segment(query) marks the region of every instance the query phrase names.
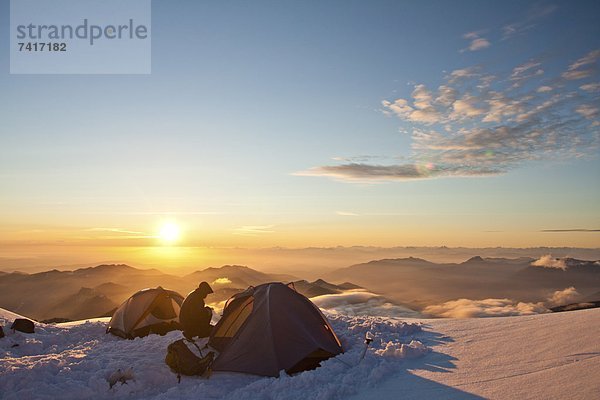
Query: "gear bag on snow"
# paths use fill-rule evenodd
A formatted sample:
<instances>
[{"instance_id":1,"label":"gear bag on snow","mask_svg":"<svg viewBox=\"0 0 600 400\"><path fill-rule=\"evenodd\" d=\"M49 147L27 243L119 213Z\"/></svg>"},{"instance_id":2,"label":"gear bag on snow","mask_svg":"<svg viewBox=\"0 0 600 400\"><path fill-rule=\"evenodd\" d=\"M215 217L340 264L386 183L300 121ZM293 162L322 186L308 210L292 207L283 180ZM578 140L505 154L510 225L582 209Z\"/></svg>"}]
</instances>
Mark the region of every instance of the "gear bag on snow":
<instances>
[{"instance_id":1,"label":"gear bag on snow","mask_svg":"<svg viewBox=\"0 0 600 400\"><path fill-rule=\"evenodd\" d=\"M205 357L199 357L190 350L184 341L186 339L180 339L168 345L165 361L172 371L177 373L179 380L181 374L190 376L195 375L203 375L210 366L214 358L214 352L209 352Z\"/></svg>"}]
</instances>

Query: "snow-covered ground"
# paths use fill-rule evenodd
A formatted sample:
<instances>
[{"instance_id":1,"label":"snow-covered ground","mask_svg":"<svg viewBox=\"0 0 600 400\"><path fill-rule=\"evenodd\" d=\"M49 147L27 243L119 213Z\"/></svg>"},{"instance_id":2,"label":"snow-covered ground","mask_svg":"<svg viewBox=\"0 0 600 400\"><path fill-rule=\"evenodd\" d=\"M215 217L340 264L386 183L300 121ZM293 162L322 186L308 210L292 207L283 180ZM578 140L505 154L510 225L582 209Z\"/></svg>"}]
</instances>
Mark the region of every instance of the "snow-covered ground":
<instances>
[{"instance_id":1,"label":"snow-covered ground","mask_svg":"<svg viewBox=\"0 0 600 400\"><path fill-rule=\"evenodd\" d=\"M334 359L327 360L320 368L290 377L284 374L277 378L265 378L233 373L215 373L209 378L183 377L180 384L164 362L167 345L182 336L178 331L162 337L155 335L133 340L124 340L104 333L107 319L56 325L37 325L35 334L14 333L7 328L16 316L0 309L0 324L5 326L6 337L0 340L0 398L5 399L233 399L449 399L600 399L600 309L530 316L478 319L449 319L423 320L329 314L330 321L347 351ZM117 370L133 369L133 380L109 388L108 380ZM367 331L372 333L374 340L362 362L358 363Z\"/></svg>"}]
</instances>

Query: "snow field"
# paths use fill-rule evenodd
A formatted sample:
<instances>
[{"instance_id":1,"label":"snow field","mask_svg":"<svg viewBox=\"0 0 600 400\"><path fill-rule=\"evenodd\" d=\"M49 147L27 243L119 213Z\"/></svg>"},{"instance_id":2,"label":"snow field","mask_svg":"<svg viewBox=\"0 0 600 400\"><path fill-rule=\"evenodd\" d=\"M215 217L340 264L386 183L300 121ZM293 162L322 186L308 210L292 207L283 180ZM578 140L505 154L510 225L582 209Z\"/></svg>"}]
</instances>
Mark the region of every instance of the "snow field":
<instances>
[{"instance_id":1,"label":"snow field","mask_svg":"<svg viewBox=\"0 0 600 400\"><path fill-rule=\"evenodd\" d=\"M342 399L381 382L401 369L404 357L417 357L428 353L428 348L417 340L423 333L419 324L379 317L350 317L342 315L329 315L330 322L346 350L344 354L324 362L320 368L288 377L283 371L279 378L268 378L232 373L214 373L209 379L197 377L183 377L180 384L164 362L167 345L181 337L180 331L171 332L164 337L153 335L133 340L124 340L104 333L108 319L53 325L36 324L36 334L26 334L5 329L7 336L0 340L0 391L2 399L97 399L181 399L201 397L207 399ZM110 389L109 380L118 370L125 371L131 368L134 378L125 384L117 383ZM362 362L358 362L364 347L366 332L371 332L373 340ZM10 325L6 320L14 319L14 315L6 316L3 326Z\"/></svg>"}]
</instances>

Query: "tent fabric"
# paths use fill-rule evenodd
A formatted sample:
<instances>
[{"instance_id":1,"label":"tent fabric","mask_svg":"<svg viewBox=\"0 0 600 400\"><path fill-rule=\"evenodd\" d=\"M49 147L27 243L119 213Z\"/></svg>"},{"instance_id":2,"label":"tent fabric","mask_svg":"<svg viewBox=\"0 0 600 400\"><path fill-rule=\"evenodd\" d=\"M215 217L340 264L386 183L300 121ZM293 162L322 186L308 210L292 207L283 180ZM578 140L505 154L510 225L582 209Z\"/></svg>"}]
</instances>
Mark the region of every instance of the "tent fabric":
<instances>
[{"instance_id":1,"label":"tent fabric","mask_svg":"<svg viewBox=\"0 0 600 400\"><path fill-rule=\"evenodd\" d=\"M213 330L208 344L221 352L212 365L212 370L238 372L277 377L282 369L290 373L316 368L319 362L343 352L340 342L327 320L318 308L311 301L283 283L267 283L247 290L232 297L226 304L222 317Z\"/></svg>"},{"instance_id":2,"label":"tent fabric","mask_svg":"<svg viewBox=\"0 0 600 400\"><path fill-rule=\"evenodd\" d=\"M107 329L107 333L112 333L118 336L131 339L138 337L144 336L150 333L158 333L163 334L169 331L179 328L179 313L181 305L183 301L183 297L177 292L158 287L141 290L137 292L119 306L112 316Z\"/></svg>"}]
</instances>

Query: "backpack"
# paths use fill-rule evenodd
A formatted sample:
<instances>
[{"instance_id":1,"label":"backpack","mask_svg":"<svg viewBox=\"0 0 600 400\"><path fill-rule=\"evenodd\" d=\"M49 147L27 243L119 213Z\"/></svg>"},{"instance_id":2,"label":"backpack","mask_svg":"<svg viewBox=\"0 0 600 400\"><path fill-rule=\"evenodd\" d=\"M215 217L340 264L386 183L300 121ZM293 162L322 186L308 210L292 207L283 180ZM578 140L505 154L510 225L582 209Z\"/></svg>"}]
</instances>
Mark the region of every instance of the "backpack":
<instances>
[{"instance_id":1,"label":"backpack","mask_svg":"<svg viewBox=\"0 0 600 400\"><path fill-rule=\"evenodd\" d=\"M214 358L214 352L210 352L204 357L199 357L190 350L184 342L184 339L180 339L168 345L167 354L165 358L165 363L170 367L172 371L178 374L178 381L180 381L181 374L190 376L197 375L203 375L209 368Z\"/></svg>"},{"instance_id":2,"label":"backpack","mask_svg":"<svg viewBox=\"0 0 600 400\"><path fill-rule=\"evenodd\" d=\"M2 326L0 326L0 338L3 338L5 336Z\"/></svg>"},{"instance_id":3,"label":"backpack","mask_svg":"<svg viewBox=\"0 0 600 400\"><path fill-rule=\"evenodd\" d=\"M11 326L11 329L22 332L27 333L34 333L34 324L31 320L19 318L16 318Z\"/></svg>"}]
</instances>

